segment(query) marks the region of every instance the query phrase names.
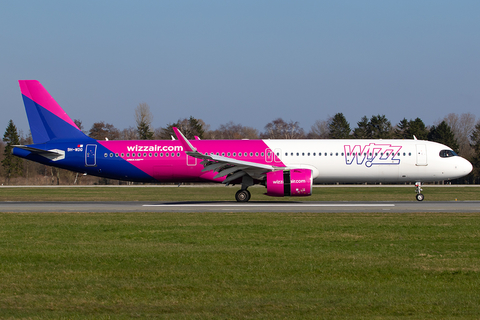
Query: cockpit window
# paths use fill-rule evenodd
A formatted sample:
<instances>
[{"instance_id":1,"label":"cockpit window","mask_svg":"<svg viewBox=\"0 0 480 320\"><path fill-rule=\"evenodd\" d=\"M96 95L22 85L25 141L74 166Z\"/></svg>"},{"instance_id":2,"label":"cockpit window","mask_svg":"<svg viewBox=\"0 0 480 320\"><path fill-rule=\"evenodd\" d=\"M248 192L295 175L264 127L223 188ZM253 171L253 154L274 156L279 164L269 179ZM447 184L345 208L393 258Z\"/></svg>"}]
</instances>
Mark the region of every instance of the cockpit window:
<instances>
[{"instance_id":1,"label":"cockpit window","mask_svg":"<svg viewBox=\"0 0 480 320\"><path fill-rule=\"evenodd\" d=\"M441 150L439 154L440 156L440 157L444 158L456 156L458 155L453 151L451 150Z\"/></svg>"}]
</instances>

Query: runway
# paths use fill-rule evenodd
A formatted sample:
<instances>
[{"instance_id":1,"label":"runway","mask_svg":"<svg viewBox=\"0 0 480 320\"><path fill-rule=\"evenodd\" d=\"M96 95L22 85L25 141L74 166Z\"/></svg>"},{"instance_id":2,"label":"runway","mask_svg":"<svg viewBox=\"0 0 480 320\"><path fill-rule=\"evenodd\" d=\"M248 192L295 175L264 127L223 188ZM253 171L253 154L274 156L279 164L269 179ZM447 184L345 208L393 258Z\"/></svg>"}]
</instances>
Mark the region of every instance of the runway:
<instances>
[{"instance_id":1,"label":"runway","mask_svg":"<svg viewBox=\"0 0 480 320\"><path fill-rule=\"evenodd\" d=\"M480 201L412 202L301 202L291 201L253 202L243 203L218 201L212 202L192 202L187 201L183 202L0 202L0 212L8 213L33 212L146 212L264 212L379 212L396 212L400 213L415 212L480 212Z\"/></svg>"}]
</instances>

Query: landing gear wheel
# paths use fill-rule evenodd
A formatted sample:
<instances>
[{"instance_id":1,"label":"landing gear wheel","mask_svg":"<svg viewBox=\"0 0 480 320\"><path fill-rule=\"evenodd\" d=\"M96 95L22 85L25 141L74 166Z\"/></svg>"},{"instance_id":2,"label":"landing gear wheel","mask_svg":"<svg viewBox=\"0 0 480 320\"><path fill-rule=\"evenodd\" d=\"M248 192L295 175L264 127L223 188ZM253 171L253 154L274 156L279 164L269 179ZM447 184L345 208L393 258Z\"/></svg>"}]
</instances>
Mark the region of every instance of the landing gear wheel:
<instances>
[{"instance_id":1,"label":"landing gear wheel","mask_svg":"<svg viewBox=\"0 0 480 320\"><path fill-rule=\"evenodd\" d=\"M251 194L247 189L242 189L244 190L238 190L235 195L235 198L237 202L247 202L250 200Z\"/></svg>"},{"instance_id":2,"label":"landing gear wheel","mask_svg":"<svg viewBox=\"0 0 480 320\"><path fill-rule=\"evenodd\" d=\"M416 200L419 201L423 201L424 199L424 195L422 193L418 193L417 195L416 193Z\"/></svg>"}]
</instances>

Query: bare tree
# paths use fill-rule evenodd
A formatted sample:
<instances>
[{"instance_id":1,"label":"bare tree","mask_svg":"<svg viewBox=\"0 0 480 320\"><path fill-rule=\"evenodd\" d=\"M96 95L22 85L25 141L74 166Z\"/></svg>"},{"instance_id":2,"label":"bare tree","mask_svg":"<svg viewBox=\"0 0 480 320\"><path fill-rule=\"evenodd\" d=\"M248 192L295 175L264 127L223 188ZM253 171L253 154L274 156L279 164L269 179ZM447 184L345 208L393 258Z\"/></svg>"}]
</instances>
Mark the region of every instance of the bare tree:
<instances>
[{"instance_id":1,"label":"bare tree","mask_svg":"<svg viewBox=\"0 0 480 320\"><path fill-rule=\"evenodd\" d=\"M101 121L102 122L97 122L93 124L91 129L90 130L88 135L92 138L99 140L109 139L110 140L115 140L119 139L120 135L120 134L119 130L112 125Z\"/></svg>"},{"instance_id":2,"label":"bare tree","mask_svg":"<svg viewBox=\"0 0 480 320\"><path fill-rule=\"evenodd\" d=\"M139 139L138 133L137 129L131 126L130 126L127 128L123 129L120 133L120 139L123 140L135 140Z\"/></svg>"},{"instance_id":3,"label":"bare tree","mask_svg":"<svg viewBox=\"0 0 480 320\"><path fill-rule=\"evenodd\" d=\"M313 126L312 124L310 131L307 135L307 138L314 139L327 139L329 135L330 131L329 128L329 124L331 120L331 118L327 119L329 120L316 120L314 124Z\"/></svg>"},{"instance_id":4,"label":"bare tree","mask_svg":"<svg viewBox=\"0 0 480 320\"><path fill-rule=\"evenodd\" d=\"M84 133L86 134L86 131L85 133L84 128L81 120L77 119L72 120L74 121L75 125L77 125L78 129L79 129Z\"/></svg>"},{"instance_id":5,"label":"bare tree","mask_svg":"<svg viewBox=\"0 0 480 320\"><path fill-rule=\"evenodd\" d=\"M137 126L137 130L139 138L143 140L148 140L153 139L153 131L151 127L151 123L153 119L153 116L147 103L140 103L135 110L135 119Z\"/></svg>"},{"instance_id":6,"label":"bare tree","mask_svg":"<svg viewBox=\"0 0 480 320\"><path fill-rule=\"evenodd\" d=\"M291 121L286 123L282 118L277 118L265 126L265 132L261 134L261 138L274 139L300 139L305 138L304 130L300 127L298 122Z\"/></svg>"},{"instance_id":7,"label":"bare tree","mask_svg":"<svg viewBox=\"0 0 480 320\"><path fill-rule=\"evenodd\" d=\"M471 158L475 152L471 146L471 141L470 139L475 128L475 115L468 113L464 113L460 115L453 113L451 113L444 117L444 121L450 126L454 134L459 146L459 153L463 156L467 158Z\"/></svg>"},{"instance_id":8,"label":"bare tree","mask_svg":"<svg viewBox=\"0 0 480 320\"><path fill-rule=\"evenodd\" d=\"M232 121L221 125L218 130L208 132L208 138L213 139L258 139L259 135L257 129L251 127L243 126L240 124L236 124Z\"/></svg>"},{"instance_id":9,"label":"bare tree","mask_svg":"<svg viewBox=\"0 0 480 320\"><path fill-rule=\"evenodd\" d=\"M470 137L471 142L471 146L473 150L473 152L471 160L473 167L473 174L475 178L474 182L479 179L480 175L480 120L476 125Z\"/></svg>"}]
</instances>

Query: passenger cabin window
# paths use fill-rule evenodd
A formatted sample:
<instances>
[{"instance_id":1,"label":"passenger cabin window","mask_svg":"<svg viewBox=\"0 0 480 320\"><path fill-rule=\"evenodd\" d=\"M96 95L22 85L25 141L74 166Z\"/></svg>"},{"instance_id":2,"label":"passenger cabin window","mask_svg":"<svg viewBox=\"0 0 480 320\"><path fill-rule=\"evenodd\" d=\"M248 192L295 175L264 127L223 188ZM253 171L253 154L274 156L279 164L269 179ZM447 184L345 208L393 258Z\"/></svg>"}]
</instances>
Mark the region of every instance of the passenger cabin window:
<instances>
[{"instance_id":1,"label":"passenger cabin window","mask_svg":"<svg viewBox=\"0 0 480 320\"><path fill-rule=\"evenodd\" d=\"M439 154L440 156L440 157L444 158L456 156L458 155L453 151L451 150L441 150Z\"/></svg>"}]
</instances>

